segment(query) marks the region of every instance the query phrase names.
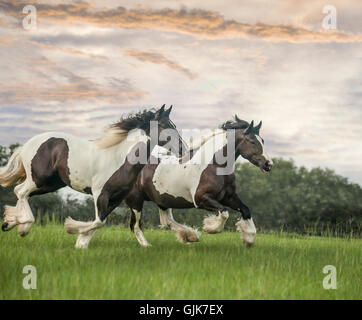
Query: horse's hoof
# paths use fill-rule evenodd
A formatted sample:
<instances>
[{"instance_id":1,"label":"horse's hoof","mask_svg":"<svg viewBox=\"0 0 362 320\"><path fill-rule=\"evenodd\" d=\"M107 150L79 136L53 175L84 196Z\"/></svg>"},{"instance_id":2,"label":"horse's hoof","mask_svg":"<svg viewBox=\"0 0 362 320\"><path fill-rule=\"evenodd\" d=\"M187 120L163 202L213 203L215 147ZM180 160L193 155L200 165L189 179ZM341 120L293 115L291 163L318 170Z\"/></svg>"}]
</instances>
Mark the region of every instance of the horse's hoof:
<instances>
[{"instance_id":1,"label":"horse's hoof","mask_svg":"<svg viewBox=\"0 0 362 320\"><path fill-rule=\"evenodd\" d=\"M149 243L145 243L147 244L141 244L142 247L151 247L153 246Z\"/></svg>"},{"instance_id":2,"label":"horse's hoof","mask_svg":"<svg viewBox=\"0 0 362 320\"><path fill-rule=\"evenodd\" d=\"M9 225L8 222L5 222L3 223L1 229L2 227L2 231L7 231L8 225Z\"/></svg>"},{"instance_id":3,"label":"horse's hoof","mask_svg":"<svg viewBox=\"0 0 362 320\"><path fill-rule=\"evenodd\" d=\"M18 224L18 227L17 227L19 235L22 237L25 237L29 232L32 225L32 223L26 223L22 224Z\"/></svg>"},{"instance_id":4,"label":"horse's hoof","mask_svg":"<svg viewBox=\"0 0 362 320\"><path fill-rule=\"evenodd\" d=\"M254 247L253 246L254 244L255 243L251 242L244 241L244 245L248 248Z\"/></svg>"}]
</instances>

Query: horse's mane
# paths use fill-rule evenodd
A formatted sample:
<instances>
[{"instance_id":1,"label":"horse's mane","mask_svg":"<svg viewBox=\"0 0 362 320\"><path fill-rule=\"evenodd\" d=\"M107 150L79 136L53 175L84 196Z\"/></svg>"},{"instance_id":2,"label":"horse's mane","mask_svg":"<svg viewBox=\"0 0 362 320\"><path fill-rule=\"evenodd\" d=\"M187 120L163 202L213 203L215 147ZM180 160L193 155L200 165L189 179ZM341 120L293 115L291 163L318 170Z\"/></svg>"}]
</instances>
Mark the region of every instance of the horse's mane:
<instances>
[{"instance_id":1,"label":"horse's mane","mask_svg":"<svg viewBox=\"0 0 362 320\"><path fill-rule=\"evenodd\" d=\"M249 125L249 123L247 121L239 119L236 114L234 117L234 119L226 121L220 126L221 128L222 129L226 131L232 129L246 129Z\"/></svg>"},{"instance_id":2,"label":"horse's mane","mask_svg":"<svg viewBox=\"0 0 362 320\"><path fill-rule=\"evenodd\" d=\"M188 151L192 151L197 149L204 145L208 140L215 136L225 132L221 129L216 129L209 131L207 134L203 135L201 135L195 139L193 138L195 137L190 137L189 142L189 147Z\"/></svg>"},{"instance_id":3,"label":"horse's mane","mask_svg":"<svg viewBox=\"0 0 362 320\"><path fill-rule=\"evenodd\" d=\"M245 129L249 126L249 122L239 119L235 114L234 119L230 120L227 121L220 125L220 128L209 131L207 135L202 135L195 140L191 136L189 144L189 150L187 151L192 151L197 149L204 145L208 140L219 134L221 134L228 130L233 129Z\"/></svg>"},{"instance_id":4,"label":"horse's mane","mask_svg":"<svg viewBox=\"0 0 362 320\"><path fill-rule=\"evenodd\" d=\"M138 128L143 130L148 131L150 121L154 119L155 113L158 111L153 108L148 110L143 110L136 113L132 113L126 116L122 116L120 120L110 125L103 133L99 138L93 141L97 146L98 148L103 149L109 148L118 144L125 140L129 132L130 131Z\"/></svg>"}]
</instances>

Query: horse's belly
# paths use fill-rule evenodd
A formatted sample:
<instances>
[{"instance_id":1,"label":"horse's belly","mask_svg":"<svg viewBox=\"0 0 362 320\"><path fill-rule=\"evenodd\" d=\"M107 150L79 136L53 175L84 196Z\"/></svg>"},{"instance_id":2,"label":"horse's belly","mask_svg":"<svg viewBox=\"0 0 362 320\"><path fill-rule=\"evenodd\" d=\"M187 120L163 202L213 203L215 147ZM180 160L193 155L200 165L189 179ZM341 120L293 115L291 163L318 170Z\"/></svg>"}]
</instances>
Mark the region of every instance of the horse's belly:
<instances>
[{"instance_id":1,"label":"horse's belly","mask_svg":"<svg viewBox=\"0 0 362 320\"><path fill-rule=\"evenodd\" d=\"M158 192L162 195L163 194L167 194L175 198L182 198L190 204L194 204L194 196L200 181L200 177L204 169L203 165L193 164L161 164L156 168L153 178L153 184Z\"/></svg>"},{"instance_id":2,"label":"horse's belly","mask_svg":"<svg viewBox=\"0 0 362 320\"><path fill-rule=\"evenodd\" d=\"M168 195L174 198L181 198L185 200L189 203L193 203L193 199L187 181L185 181L184 171L179 167L183 166L170 164L168 165L159 165L156 169L152 181L155 188L161 196L164 195Z\"/></svg>"},{"instance_id":3,"label":"horse's belly","mask_svg":"<svg viewBox=\"0 0 362 320\"><path fill-rule=\"evenodd\" d=\"M181 197L178 197L176 198L172 196L167 194L164 194L156 201L157 205L167 208L173 208L177 209L178 208L182 209L191 208L195 207L194 203L191 202Z\"/></svg>"},{"instance_id":4,"label":"horse's belly","mask_svg":"<svg viewBox=\"0 0 362 320\"><path fill-rule=\"evenodd\" d=\"M83 192L88 188L92 188L92 184L91 179L88 179L88 177L84 175L80 172L79 175L77 172L76 174L71 172L70 177L71 188L78 191Z\"/></svg>"}]
</instances>

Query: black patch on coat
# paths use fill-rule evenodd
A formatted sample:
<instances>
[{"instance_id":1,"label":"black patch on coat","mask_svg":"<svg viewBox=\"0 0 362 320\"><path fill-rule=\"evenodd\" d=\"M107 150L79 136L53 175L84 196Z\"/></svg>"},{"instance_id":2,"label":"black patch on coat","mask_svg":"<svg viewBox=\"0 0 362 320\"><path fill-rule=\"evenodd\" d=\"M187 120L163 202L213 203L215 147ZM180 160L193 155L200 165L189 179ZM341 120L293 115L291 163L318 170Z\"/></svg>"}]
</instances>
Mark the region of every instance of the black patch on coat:
<instances>
[{"instance_id":1,"label":"black patch on coat","mask_svg":"<svg viewBox=\"0 0 362 320\"><path fill-rule=\"evenodd\" d=\"M127 156L125 163L116 171L113 174L104 185L100 194L97 200L98 215L102 221L122 202L132 189L140 172L145 165L138 162L134 164L129 162L128 158ZM136 144L133 148L131 152L135 152L136 156L140 155L138 151L143 143L141 142ZM147 141L147 155L149 155L150 141Z\"/></svg>"},{"instance_id":2,"label":"black patch on coat","mask_svg":"<svg viewBox=\"0 0 362 320\"><path fill-rule=\"evenodd\" d=\"M62 138L56 138L54 137L47 140L43 143L40 146L31 162L31 166L32 178L38 189L32 192L30 196L42 194L55 191L66 186L70 186L69 170L68 165L69 148L66 140Z\"/></svg>"}]
</instances>

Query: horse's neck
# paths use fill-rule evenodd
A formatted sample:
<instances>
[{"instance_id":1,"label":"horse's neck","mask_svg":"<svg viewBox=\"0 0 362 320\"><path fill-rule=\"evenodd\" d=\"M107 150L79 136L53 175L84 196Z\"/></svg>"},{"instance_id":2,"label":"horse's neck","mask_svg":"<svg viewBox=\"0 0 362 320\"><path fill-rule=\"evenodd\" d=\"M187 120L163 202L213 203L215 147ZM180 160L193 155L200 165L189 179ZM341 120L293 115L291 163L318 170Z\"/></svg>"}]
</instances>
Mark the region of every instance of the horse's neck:
<instances>
[{"instance_id":1,"label":"horse's neck","mask_svg":"<svg viewBox=\"0 0 362 320\"><path fill-rule=\"evenodd\" d=\"M113 146L106 149L100 149L98 153L98 157L112 157L115 161L119 162L123 162L136 144L141 143L147 144L150 138L141 132L143 131L136 129L128 133L127 137L123 141L118 144Z\"/></svg>"},{"instance_id":2,"label":"horse's neck","mask_svg":"<svg viewBox=\"0 0 362 320\"><path fill-rule=\"evenodd\" d=\"M189 150L192 151L199 149L202 145L203 145L210 139L219 134L221 134L225 132L224 130L220 129L216 129L212 130L208 130L207 132L195 137L194 136L190 137L189 146Z\"/></svg>"},{"instance_id":3,"label":"horse's neck","mask_svg":"<svg viewBox=\"0 0 362 320\"><path fill-rule=\"evenodd\" d=\"M200 163L209 164L213 161L215 153L223 149L226 145L227 144L226 133L225 131L220 132L220 131L215 132L215 134L211 135L199 148L193 155L191 159L190 160L191 163Z\"/></svg>"}]
</instances>

